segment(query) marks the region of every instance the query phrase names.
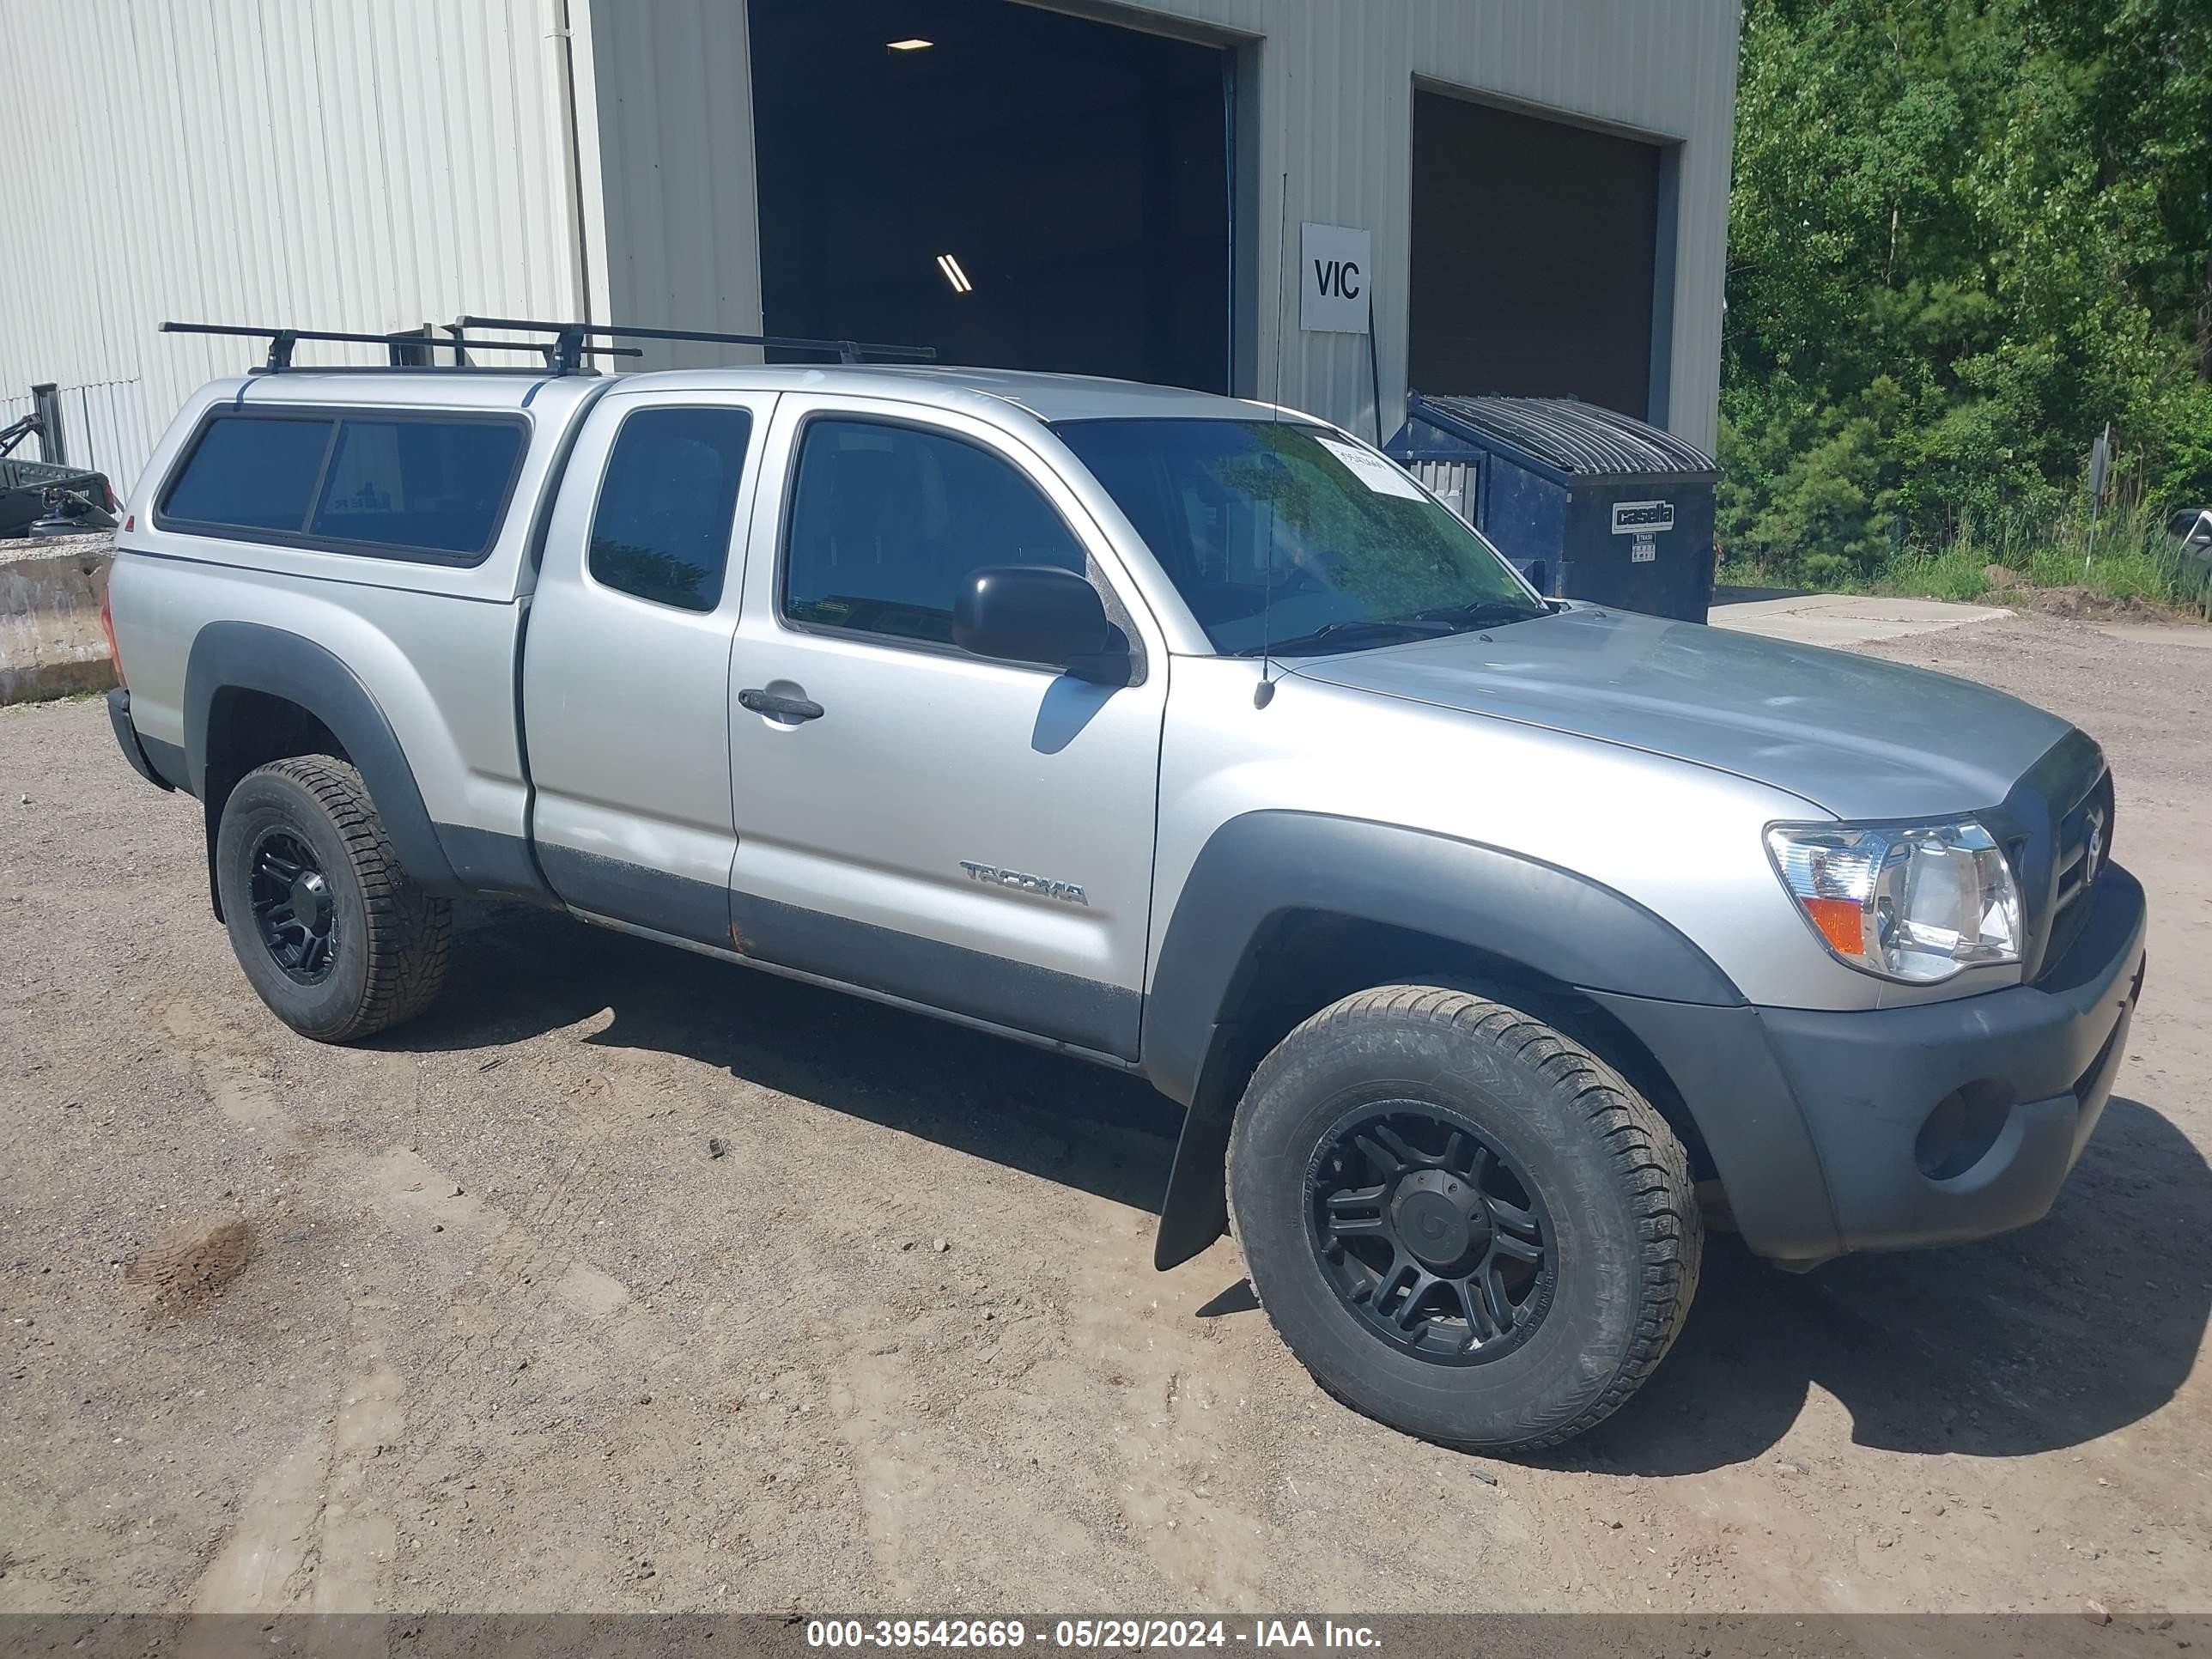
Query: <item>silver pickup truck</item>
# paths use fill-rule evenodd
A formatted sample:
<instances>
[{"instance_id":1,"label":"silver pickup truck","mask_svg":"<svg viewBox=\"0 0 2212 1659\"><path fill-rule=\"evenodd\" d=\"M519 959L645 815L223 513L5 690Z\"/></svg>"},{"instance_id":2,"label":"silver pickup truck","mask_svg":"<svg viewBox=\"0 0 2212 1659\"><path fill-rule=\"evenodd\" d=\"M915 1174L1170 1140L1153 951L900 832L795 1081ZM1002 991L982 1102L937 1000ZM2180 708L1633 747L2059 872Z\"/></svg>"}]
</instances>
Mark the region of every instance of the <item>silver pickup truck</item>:
<instances>
[{"instance_id":1,"label":"silver pickup truck","mask_svg":"<svg viewBox=\"0 0 2212 1659\"><path fill-rule=\"evenodd\" d=\"M1539 597L1477 533L1366 444L1321 420L1247 401L1108 380L981 370L837 367L632 374L285 370L211 384L180 412L125 504L111 587L114 734L137 771L201 803L212 896L249 983L294 1031L344 1042L415 1016L441 992L455 898L506 898L973 1025L1140 1075L1188 1109L1157 1237L1164 1268L1234 1230L1256 1295L1296 1357L1346 1403L1415 1435L1493 1450L1555 1444L1613 1412L1662 1360L1686 1315L1709 1221L1784 1266L1994 1234L2046 1212L2106 1103L2144 974L2144 892L2112 858L2114 792L2099 746L2061 719L1971 684L1868 659Z\"/></svg>"}]
</instances>

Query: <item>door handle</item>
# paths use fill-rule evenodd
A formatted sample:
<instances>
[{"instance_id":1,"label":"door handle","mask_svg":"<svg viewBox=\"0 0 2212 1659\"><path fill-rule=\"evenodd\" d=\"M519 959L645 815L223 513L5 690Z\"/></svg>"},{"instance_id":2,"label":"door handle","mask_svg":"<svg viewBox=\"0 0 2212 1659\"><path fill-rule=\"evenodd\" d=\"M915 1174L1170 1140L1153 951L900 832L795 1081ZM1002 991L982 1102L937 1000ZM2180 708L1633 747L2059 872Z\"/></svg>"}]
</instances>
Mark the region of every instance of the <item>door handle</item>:
<instances>
[{"instance_id":1,"label":"door handle","mask_svg":"<svg viewBox=\"0 0 2212 1659\"><path fill-rule=\"evenodd\" d=\"M795 722L802 722L821 718L825 712L822 705L805 697L774 693L760 687L740 690L738 701L744 708L764 715Z\"/></svg>"}]
</instances>

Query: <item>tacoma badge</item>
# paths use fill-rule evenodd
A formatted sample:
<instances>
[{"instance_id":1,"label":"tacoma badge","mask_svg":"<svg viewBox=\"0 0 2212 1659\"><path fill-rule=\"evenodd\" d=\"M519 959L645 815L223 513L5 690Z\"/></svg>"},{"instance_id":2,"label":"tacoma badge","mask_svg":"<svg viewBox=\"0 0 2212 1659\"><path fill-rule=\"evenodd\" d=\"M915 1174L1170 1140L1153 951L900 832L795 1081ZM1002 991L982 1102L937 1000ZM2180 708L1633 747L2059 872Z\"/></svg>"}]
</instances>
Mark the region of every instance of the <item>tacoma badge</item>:
<instances>
[{"instance_id":1,"label":"tacoma badge","mask_svg":"<svg viewBox=\"0 0 2212 1659\"><path fill-rule=\"evenodd\" d=\"M1087 896L1082 885L1054 880L976 862L962 860L960 867L974 880L1088 907Z\"/></svg>"}]
</instances>

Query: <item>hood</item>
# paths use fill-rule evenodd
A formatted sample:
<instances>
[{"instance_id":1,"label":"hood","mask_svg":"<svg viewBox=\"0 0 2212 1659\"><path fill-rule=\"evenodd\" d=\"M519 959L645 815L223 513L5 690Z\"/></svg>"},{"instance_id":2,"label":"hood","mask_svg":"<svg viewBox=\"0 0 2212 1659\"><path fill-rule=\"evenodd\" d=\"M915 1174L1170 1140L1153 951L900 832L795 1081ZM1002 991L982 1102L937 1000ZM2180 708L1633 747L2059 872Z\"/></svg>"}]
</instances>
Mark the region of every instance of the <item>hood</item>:
<instances>
[{"instance_id":1,"label":"hood","mask_svg":"<svg viewBox=\"0 0 2212 1659\"><path fill-rule=\"evenodd\" d=\"M1945 675L1848 653L1705 626L1595 608L1577 608L1481 635L1468 633L1339 656L1300 659L1293 672L1310 679L1616 743L1723 770L1784 789L1845 819L1910 817L1968 811L2002 802L2016 780L2072 729L2064 720L2013 697Z\"/></svg>"}]
</instances>

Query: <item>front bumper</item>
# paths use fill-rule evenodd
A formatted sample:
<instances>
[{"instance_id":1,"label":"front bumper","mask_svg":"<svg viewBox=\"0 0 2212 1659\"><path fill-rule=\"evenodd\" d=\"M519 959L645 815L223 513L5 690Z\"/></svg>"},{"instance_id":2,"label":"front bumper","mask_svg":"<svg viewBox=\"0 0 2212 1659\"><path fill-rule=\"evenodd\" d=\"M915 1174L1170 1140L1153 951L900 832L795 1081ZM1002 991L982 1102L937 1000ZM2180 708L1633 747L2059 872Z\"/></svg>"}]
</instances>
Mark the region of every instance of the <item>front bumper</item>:
<instances>
[{"instance_id":1,"label":"front bumper","mask_svg":"<svg viewBox=\"0 0 2212 1659\"><path fill-rule=\"evenodd\" d=\"M2046 1213L2095 1127L2112 1092L2144 974L2146 909L2142 889L2130 873L2110 867L2085 901L2095 906L2065 957L2035 983L1952 1002L1855 1014L1761 1010L1761 1021L1814 1139L1827 1183L1842 1249L1893 1249L1980 1237L2029 1224ZM1923 1173L1922 1134L1931 1111L1955 1091L2002 1122L1985 1149L1958 1172Z\"/></svg>"},{"instance_id":2,"label":"front bumper","mask_svg":"<svg viewBox=\"0 0 2212 1659\"><path fill-rule=\"evenodd\" d=\"M2109 1100L2145 972L2146 907L2142 886L2124 869L2111 865L2081 901L2093 908L2064 957L2033 983L1954 1000L1869 1012L1698 1008L1610 996L1599 999L1644 1039L1679 1089L1705 1141L1735 1219L1752 1249L1786 1265L1806 1267L1847 1251L1910 1248L1982 1237L2027 1224L2047 1213Z\"/></svg>"}]
</instances>

